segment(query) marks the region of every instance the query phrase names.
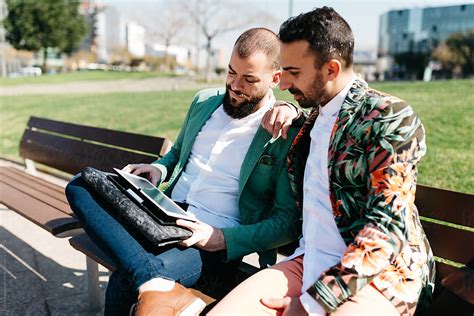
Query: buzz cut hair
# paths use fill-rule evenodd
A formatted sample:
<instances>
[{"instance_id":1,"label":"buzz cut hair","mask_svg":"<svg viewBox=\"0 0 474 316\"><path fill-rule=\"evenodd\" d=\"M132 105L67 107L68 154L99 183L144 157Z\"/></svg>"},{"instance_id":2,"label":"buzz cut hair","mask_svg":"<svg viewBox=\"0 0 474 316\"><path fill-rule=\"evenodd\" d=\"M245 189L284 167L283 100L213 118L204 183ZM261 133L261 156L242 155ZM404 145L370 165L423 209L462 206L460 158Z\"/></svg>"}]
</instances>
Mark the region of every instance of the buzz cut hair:
<instances>
[{"instance_id":1,"label":"buzz cut hair","mask_svg":"<svg viewBox=\"0 0 474 316\"><path fill-rule=\"evenodd\" d=\"M280 66L279 62L280 58L280 41L277 34L266 28L258 27L260 28L252 28L246 31L239 36L234 45L234 50L236 51L240 58L247 58L251 55L257 52L260 52L264 54L268 57L269 61L268 63L272 70L278 70Z\"/></svg>"}]
</instances>

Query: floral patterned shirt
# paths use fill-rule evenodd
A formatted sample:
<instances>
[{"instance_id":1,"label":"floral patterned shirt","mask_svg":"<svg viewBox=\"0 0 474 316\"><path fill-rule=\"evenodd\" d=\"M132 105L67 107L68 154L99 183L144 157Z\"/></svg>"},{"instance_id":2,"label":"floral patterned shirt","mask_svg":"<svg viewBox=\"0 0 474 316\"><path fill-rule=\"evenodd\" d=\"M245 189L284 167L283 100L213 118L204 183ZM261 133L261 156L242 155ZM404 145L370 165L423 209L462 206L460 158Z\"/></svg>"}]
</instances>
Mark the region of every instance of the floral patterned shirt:
<instances>
[{"instance_id":1,"label":"floral patterned shirt","mask_svg":"<svg viewBox=\"0 0 474 316\"><path fill-rule=\"evenodd\" d=\"M412 108L404 101L369 88L365 81L356 78L340 110L331 135L328 157L328 167L330 196L334 217L340 233L347 247L341 261L321 274L314 284L305 290L330 313L356 294L362 288L371 283L387 297L402 315L412 315L417 307L421 309L429 303L433 289L435 268L432 252L419 220L414 200L416 188L417 164L426 152L424 129ZM310 138L309 134L318 115L317 107L309 115L294 142L289 154L289 177L297 200L298 208L302 208L304 166L309 152Z\"/></svg>"}]
</instances>

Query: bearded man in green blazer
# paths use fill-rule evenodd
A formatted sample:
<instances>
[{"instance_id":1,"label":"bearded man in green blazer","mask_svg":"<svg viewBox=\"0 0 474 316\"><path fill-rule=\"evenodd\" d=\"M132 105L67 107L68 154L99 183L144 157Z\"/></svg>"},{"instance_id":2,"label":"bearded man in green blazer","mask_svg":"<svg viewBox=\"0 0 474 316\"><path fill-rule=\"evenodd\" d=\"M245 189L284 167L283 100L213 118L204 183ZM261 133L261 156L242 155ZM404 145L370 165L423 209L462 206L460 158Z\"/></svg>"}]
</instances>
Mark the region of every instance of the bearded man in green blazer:
<instances>
[{"instance_id":1,"label":"bearded man in green blazer","mask_svg":"<svg viewBox=\"0 0 474 316\"><path fill-rule=\"evenodd\" d=\"M135 315L177 315L184 311L194 313L200 312L204 306L200 300L183 286L193 286L205 269L216 273L227 267L235 267L245 255L258 251L260 266L265 267L276 262L276 248L294 240L299 236L301 228L301 213L296 206L296 201L290 186L286 158L292 139L297 135L297 129L290 128L286 138L273 138L261 125L262 117L274 106L275 100L272 89L278 85L281 75L279 68L279 40L275 33L263 28L246 30L237 40L231 56L225 89L209 89L198 92L193 100L175 144L164 157L151 164L128 165L124 170L133 173L147 176L154 184L165 182L165 193L197 217L197 222L178 220L177 224L192 230L193 236L177 245L158 249L138 243L132 236L113 220L99 220L99 216L106 214L106 210L93 203L87 195L89 190L80 178L72 181L66 191L73 210L84 223L85 230L99 246L104 245L103 250L118 262L117 267L110 279L106 296L105 313L115 315L126 312L139 294L135 310Z\"/></svg>"}]
</instances>

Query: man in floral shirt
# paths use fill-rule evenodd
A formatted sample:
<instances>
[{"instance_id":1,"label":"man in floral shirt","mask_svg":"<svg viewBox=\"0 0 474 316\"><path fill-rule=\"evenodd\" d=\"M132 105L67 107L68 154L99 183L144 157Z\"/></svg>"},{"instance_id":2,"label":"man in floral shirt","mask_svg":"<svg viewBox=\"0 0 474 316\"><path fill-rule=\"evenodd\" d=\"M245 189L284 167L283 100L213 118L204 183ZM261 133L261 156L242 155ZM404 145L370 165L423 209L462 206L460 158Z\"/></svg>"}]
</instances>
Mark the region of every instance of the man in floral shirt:
<instances>
[{"instance_id":1,"label":"man in floral shirt","mask_svg":"<svg viewBox=\"0 0 474 316\"><path fill-rule=\"evenodd\" d=\"M356 76L352 70L354 42L352 32L346 21L331 8L323 7L290 19L280 27L282 77L280 88L289 90L302 108L312 108L293 144L288 157L290 181L303 215L303 233L299 247L289 259L257 274L246 281L229 294L211 313L216 315L243 314L324 315L328 313L336 315L412 315L417 308L421 310L429 301L433 290L434 264L431 250L418 218L418 212L414 204L416 187L417 164L426 152L424 129L414 111L405 101L369 88L366 82ZM278 133L280 122L263 122L274 135ZM266 117L281 117L280 112Z\"/></svg>"}]
</instances>

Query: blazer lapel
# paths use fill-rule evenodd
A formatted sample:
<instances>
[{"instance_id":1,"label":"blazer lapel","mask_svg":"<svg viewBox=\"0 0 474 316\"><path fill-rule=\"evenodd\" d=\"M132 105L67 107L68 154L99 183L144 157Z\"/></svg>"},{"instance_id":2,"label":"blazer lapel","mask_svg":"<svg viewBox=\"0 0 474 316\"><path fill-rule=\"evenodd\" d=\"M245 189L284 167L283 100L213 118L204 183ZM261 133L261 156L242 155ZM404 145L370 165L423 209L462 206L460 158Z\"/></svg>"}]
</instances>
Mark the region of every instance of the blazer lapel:
<instances>
[{"instance_id":1,"label":"blazer lapel","mask_svg":"<svg viewBox=\"0 0 474 316\"><path fill-rule=\"evenodd\" d=\"M260 126L259 126L245 157L241 167L239 179L239 197L252 171L263 153L268 145L272 135Z\"/></svg>"},{"instance_id":2,"label":"blazer lapel","mask_svg":"<svg viewBox=\"0 0 474 316\"><path fill-rule=\"evenodd\" d=\"M352 85L342 105L337 118L334 124L331 134L329 143L328 158L328 169L329 181L331 185L331 180L332 170L335 163L334 156L337 152L337 150L339 143L344 136L344 131L346 126L351 123L354 119L354 114L356 107L360 106L361 101L365 94L367 87L367 83L360 79L356 79Z\"/></svg>"},{"instance_id":3,"label":"blazer lapel","mask_svg":"<svg viewBox=\"0 0 474 316\"><path fill-rule=\"evenodd\" d=\"M188 123L188 131L182 145L182 151L180 156L180 160L184 163L182 165L184 166L188 159L192 148L198 134L207 121L208 121L217 108L222 104L224 95L220 94L202 102L206 104L199 105L196 111L197 111L196 115L192 117Z\"/></svg>"}]
</instances>

